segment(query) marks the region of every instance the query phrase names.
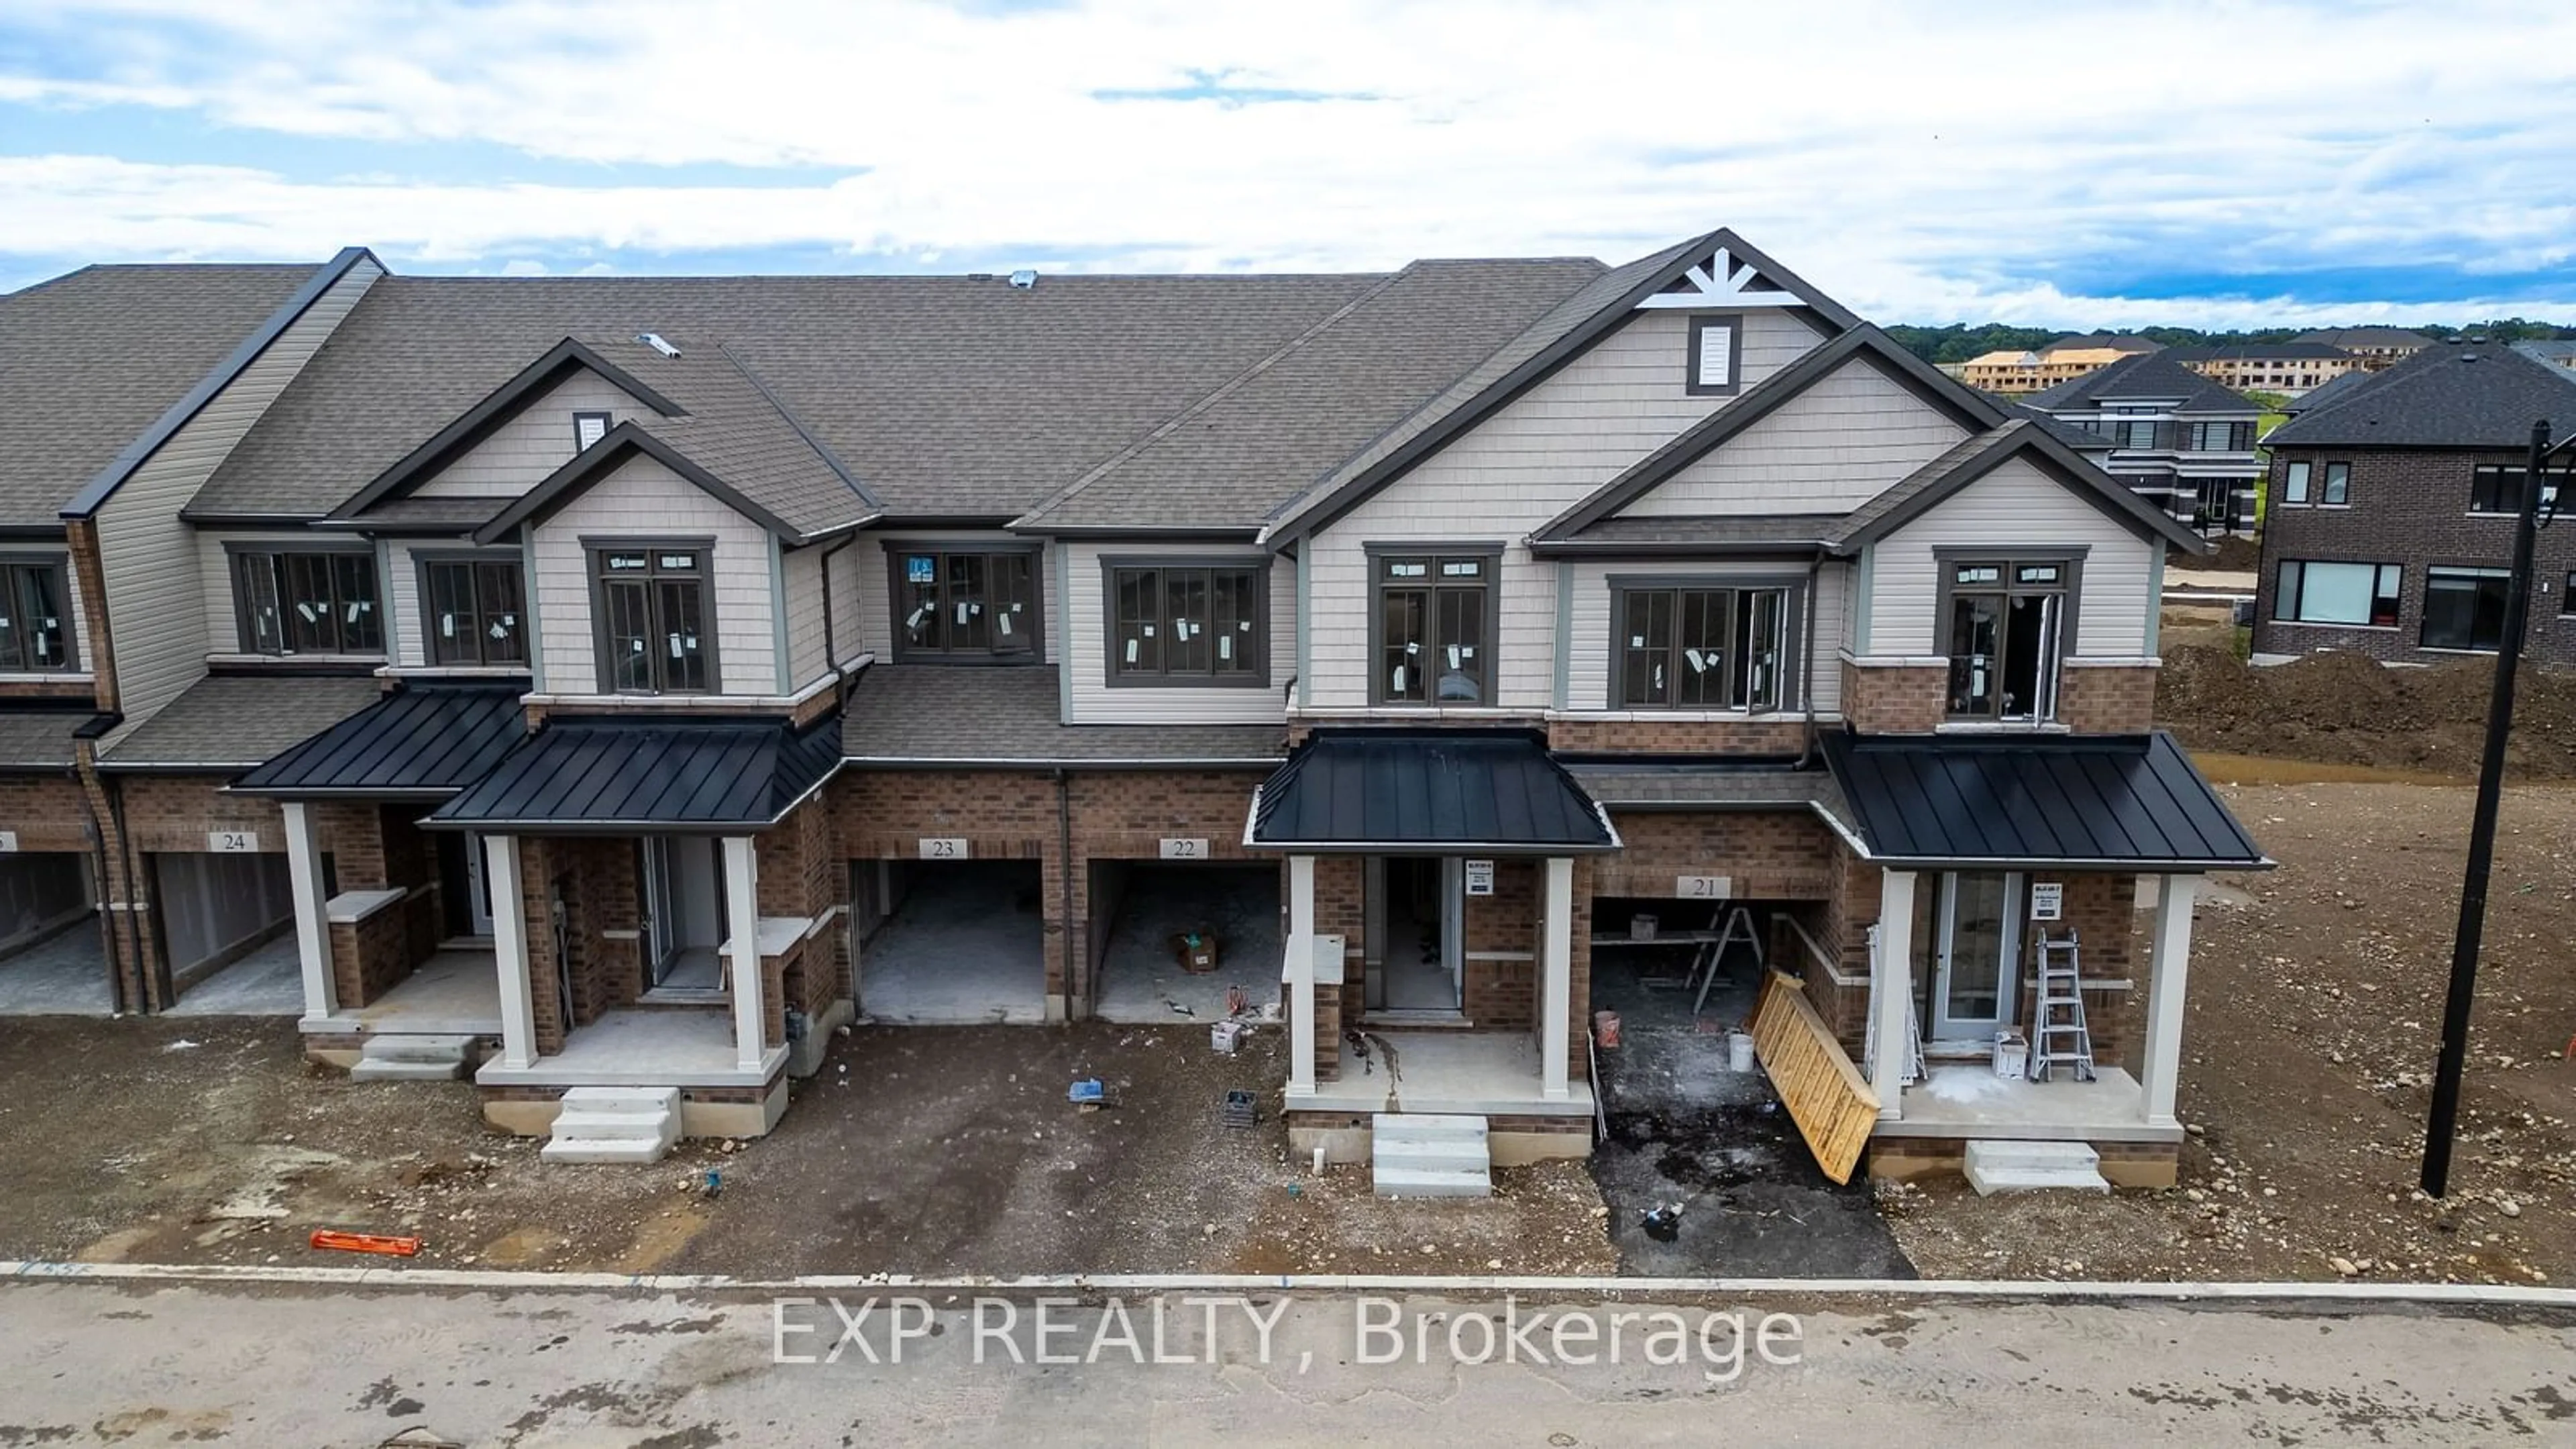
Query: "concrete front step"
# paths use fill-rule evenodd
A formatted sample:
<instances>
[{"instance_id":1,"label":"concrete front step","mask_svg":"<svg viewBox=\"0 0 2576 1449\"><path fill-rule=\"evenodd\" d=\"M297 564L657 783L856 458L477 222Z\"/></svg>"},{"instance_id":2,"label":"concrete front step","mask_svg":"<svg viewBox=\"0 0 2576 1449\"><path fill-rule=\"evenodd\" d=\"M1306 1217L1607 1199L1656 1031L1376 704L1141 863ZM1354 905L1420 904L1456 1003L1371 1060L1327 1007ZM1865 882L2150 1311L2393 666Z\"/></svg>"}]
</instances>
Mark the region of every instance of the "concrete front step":
<instances>
[{"instance_id":1,"label":"concrete front step","mask_svg":"<svg viewBox=\"0 0 2576 1449\"><path fill-rule=\"evenodd\" d=\"M1964 1172L1969 1182L1982 1196L2002 1192L2057 1190L2108 1193L2110 1184L2100 1175L2098 1153L2088 1144L2077 1142L1978 1140L1967 1143L1964 1154Z\"/></svg>"},{"instance_id":2,"label":"concrete front step","mask_svg":"<svg viewBox=\"0 0 2576 1449\"><path fill-rule=\"evenodd\" d=\"M1492 1195L1489 1173L1483 1170L1437 1170L1395 1166L1379 1161L1373 1167L1373 1185L1376 1196L1408 1198L1449 1197L1486 1197Z\"/></svg>"},{"instance_id":3,"label":"concrete front step","mask_svg":"<svg viewBox=\"0 0 2576 1449\"><path fill-rule=\"evenodd\" d=\"M1373 1136L1379 1141L1414 1140L1470 1141L1482 1145L1490 1135L1487 1118L1469 1115L1405 1113L1380 1113L1372 1119Z\"/></svg>"},{"instance_id":4,"label":"concrete front step","mask_svg":"<svg viewBox=\"0 0 2576 1449\"><path fill-rule=\"evenodd\" d=\"M1387 1113L1372 1118L1373 1189L1379 1196L1409 1197L1489 1196L1491 1191L1489 1133L1486 1119L1475 1116Z\"/></svg>"},{"instance_id":5,"label":"concrete front step","mask_svg":"<svg viewBox=\"0 0 2576 1449\"><path fill-rule=\"evenodd\" d=\"M472 1064L475 1038L468 1035L389 1034L368 1036L361 1044L359 1060L349 1069L352 1081L425 1080L454 1080L464 1077Z\"/></svg>"},{"instance_id":6,"label":"concrete front step","mask_svg":"<svg viewBox=\"0 0 2576 1449\"><path fill-rule=\"evenodd\" d=\"M681 1117L680 1093L677 1088L575 1088L565 1092L548 1141L539 1151L541 1161L557 1163L650 1163L660 1160L679 1138Z\"/></svg>"}]
</instances>

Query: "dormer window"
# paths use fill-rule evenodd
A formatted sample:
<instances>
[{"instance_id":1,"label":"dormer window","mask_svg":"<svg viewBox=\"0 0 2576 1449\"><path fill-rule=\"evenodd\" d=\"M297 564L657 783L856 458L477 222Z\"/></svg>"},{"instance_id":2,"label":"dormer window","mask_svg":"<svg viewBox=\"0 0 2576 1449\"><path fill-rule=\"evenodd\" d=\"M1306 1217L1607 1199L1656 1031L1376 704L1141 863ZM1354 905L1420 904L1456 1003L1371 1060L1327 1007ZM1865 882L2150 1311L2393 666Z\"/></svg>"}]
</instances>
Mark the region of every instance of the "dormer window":
<instances>
[{"instance_id":1,"label":"dormer window","mask_svg":"<svg viewBox=\"0 0 2576 1449\"><path fill-rule=\"evenodd\" d=\"M1693 317L1690 323L1686 391L1691 395L1731 395L1739 391L1741 343L1739 319L1731 315Z\"/></svg>"},{"instance_id":2,"label":"dormer window","mask_svg":"<svg viewBox=\"0 0 2576 1449\"><path fill-rule=\"evenodd\" d=\"M577 453L585 451L600 442L610 430L612 423L611 414L604 412L576 412L573 417Z\"/></svg>"},{"instance_id":3,"label":"dormer window","mask_svg":"<svg viewBox=\"0 0 2576 1449\"><path fill-rule=\"evenodd\" d=\"M374 554L365 550L288 547L273 548L231 546L240 645L245 654L381 656L383 644Z\"/></svg>"}]
</instances>

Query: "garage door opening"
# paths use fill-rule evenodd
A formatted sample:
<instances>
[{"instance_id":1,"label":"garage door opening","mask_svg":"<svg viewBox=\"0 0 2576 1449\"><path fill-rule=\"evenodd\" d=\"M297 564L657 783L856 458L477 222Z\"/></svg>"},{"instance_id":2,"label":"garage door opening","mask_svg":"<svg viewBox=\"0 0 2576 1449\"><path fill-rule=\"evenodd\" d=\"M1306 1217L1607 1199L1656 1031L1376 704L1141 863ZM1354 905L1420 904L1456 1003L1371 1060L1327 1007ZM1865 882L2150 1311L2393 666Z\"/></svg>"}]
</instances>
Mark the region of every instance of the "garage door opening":
<instances>
[{"instance_id":1,"label":"garage door opening","mask_svg":"<svg viewBox=\"0 0 2576 1449\"><path fill-rule=\"evenodd\" d=\"M860 861L852 864L858 1010L877 1021L906 1024L1033 1024L1045 1021L1045 950L1042 867L1035 861Z\"/></svg>"},{"instance_id":2,"label":"garage door opening","mask_svg":"<svg viewBox=\"0 0 2576 1449\"><path fill-rule=\"evenodd\" d=\"M298 1015L305 1009L300 964L292 922L292 891L287 857L282 853L198 853L158 853L147 857L155 884L156 923L175 1001L169 1012L182 1015Z\"/></svg>"},{"instance_id":3,"label":"garage door opening","mask_svg":"<svg viewBox=\"0 0 2576 1449\"><path fill-rule=\"evenodd\" d=\"M1618 1012L1623 1031L1735 1027L1749 1017L1761 983L1763 959L1770 950L1772 907L1758 902L1716 902L1655 898L1595 897L1592 904L1591 995L1593 1009ZM1730 936L1729 923L1740 911L1744 920ZM1762 943L1759 953L1747 940Z\"/></svg>"},{"instance_id":4,"label":"garage door opening","mask_svg":"<svg viewBox=\"0 0 2576 1449\"><path fill-rule=\"evenodd\" d=\"M1281 963L1281 868L1277 863L1172 865L1147 862L1100 861L1092 864L1090 907L1095 944L1095 1015L1116 1023L1166 1023L1194 1018L1214 1021L1227 1016L1228 987L1239 987L1253 1008L1278 998ZM1185 965L1182 940L1186 935L1212 939L1216 969L1194 973Z\"/></svg>"},{"instance_id":5,"label":"garage door opening","mask_svg":"<svg viewBox=\"0 0 2576 1449\"><path fill-rule=\"evenodd\" d=\"M97 917L88 857L75 853L36 852L0 856L0 1015L68 1014L109 1015L115 1010L115 997Z\"/></svg>"}]
</instances>

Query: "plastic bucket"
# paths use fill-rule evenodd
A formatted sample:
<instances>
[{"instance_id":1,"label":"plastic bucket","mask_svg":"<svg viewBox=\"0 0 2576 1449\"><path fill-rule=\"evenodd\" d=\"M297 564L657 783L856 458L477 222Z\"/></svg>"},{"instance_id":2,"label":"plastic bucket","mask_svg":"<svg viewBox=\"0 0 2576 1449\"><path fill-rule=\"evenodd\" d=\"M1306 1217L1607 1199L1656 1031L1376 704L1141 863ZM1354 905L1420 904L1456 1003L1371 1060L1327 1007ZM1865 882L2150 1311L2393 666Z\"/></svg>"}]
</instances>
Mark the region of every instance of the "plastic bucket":
<instances>
[{"instance_id":1,"label":"plastic bucket","mask_svg":"<svg viewBox=\"0 0 2576 1449\"><path fill-rule=\"evenodd\" d=\"M1756 1062L1754 1039L1748 1032L1736 1031L1729 1033L1727 1042L1730 1070L1742 1073L1755 1070Z\"/></svg>"}]
</instances>

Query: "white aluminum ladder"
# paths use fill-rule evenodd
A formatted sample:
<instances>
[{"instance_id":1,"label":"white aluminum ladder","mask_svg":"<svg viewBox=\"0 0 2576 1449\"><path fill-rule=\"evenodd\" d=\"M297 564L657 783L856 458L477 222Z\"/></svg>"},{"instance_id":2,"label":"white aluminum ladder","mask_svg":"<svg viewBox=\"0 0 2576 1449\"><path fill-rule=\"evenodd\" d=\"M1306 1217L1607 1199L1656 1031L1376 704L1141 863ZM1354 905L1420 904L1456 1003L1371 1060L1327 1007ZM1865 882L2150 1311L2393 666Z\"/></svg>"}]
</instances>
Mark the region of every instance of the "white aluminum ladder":
<instances>
[{"instance_id":1,"label":"white aluminum ladder","mask_svg":"<svg viewBox=\"0 0 2576 1449\"><path fill-rule=\"evenodd\" d=\"M2070 929L2062 941L2042 932L2038 939L2038 997L2027 1074L2031 1082L2045 1082L2053 1065L2070 1065L2076 1081L2094 1081L2095 1068L2082 997L2078 932Z\"/></svg>"}]
</instances>

